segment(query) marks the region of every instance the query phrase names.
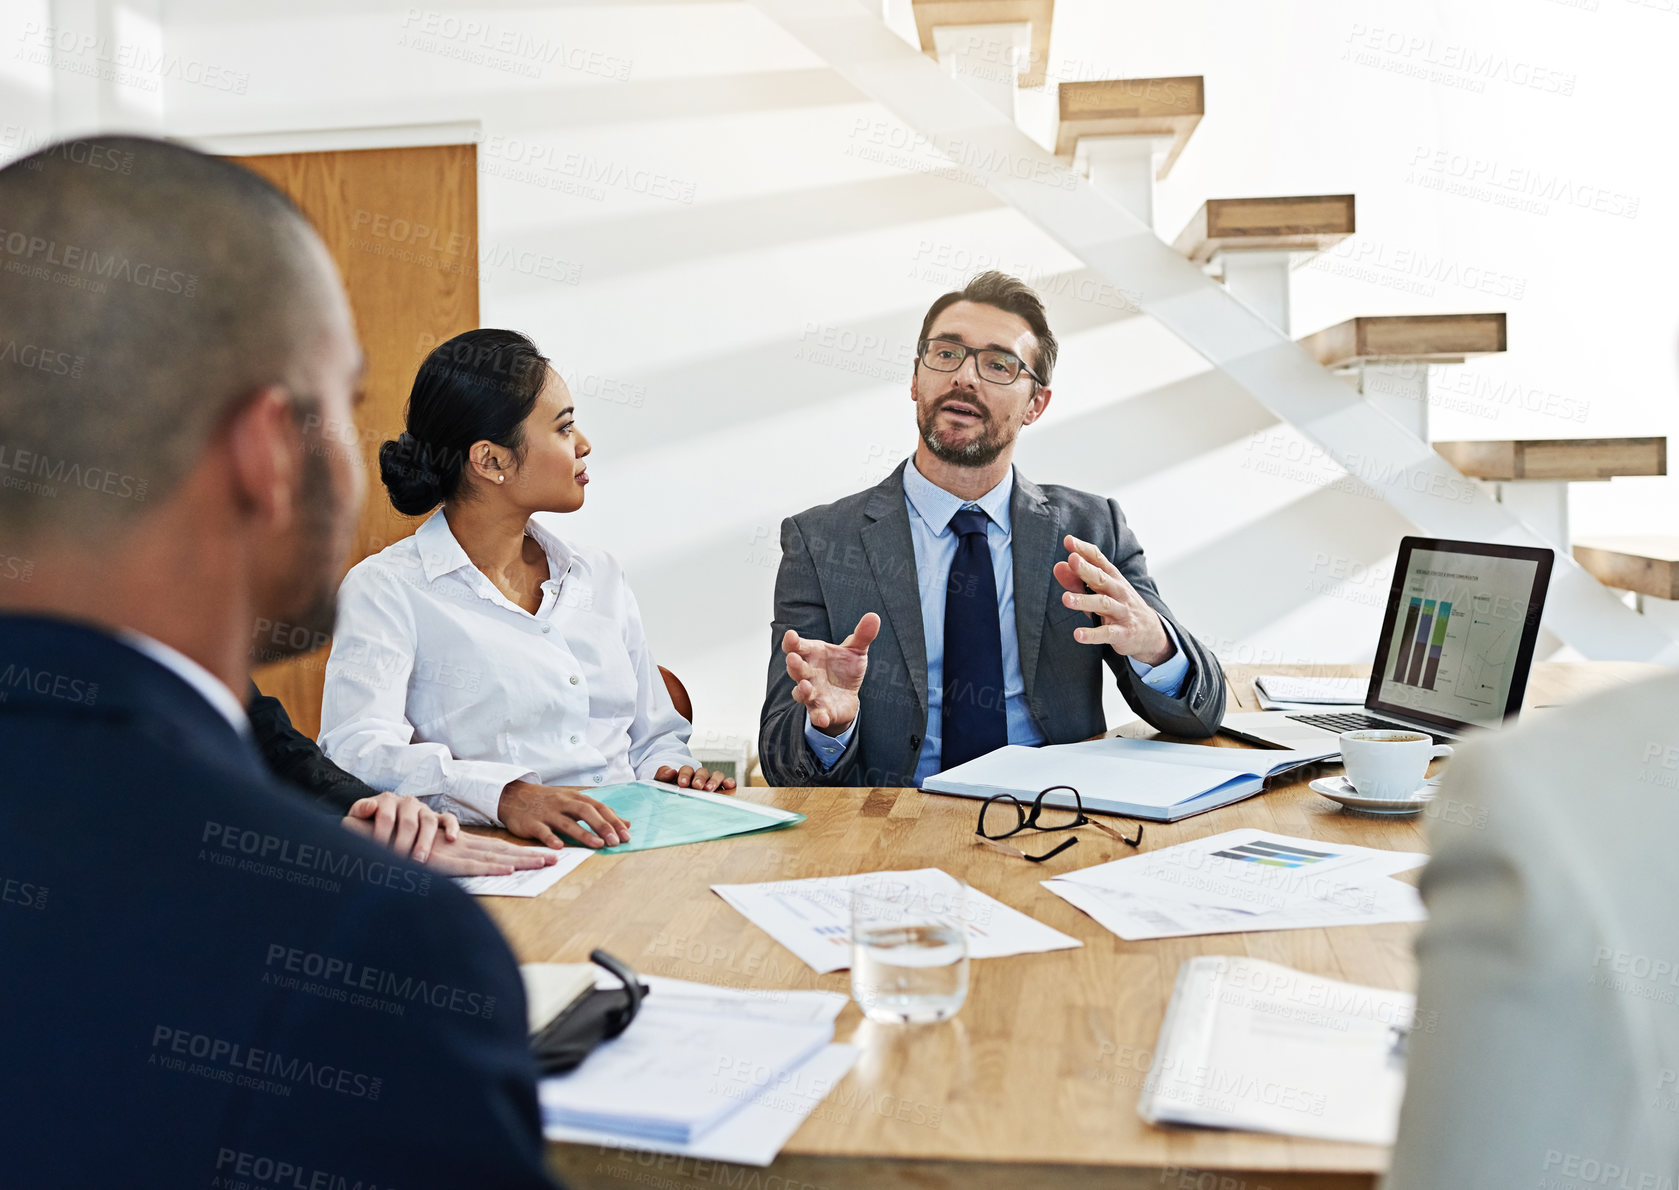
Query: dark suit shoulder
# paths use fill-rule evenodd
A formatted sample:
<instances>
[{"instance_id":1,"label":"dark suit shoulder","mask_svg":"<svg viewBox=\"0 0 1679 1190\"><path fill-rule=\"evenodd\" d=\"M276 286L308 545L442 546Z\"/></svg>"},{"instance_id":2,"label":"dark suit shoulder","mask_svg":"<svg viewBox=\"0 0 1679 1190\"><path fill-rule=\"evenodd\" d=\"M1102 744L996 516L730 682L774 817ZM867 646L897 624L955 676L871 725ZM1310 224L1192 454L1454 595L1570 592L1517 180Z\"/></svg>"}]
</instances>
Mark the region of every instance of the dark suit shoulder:
<instances>
[{"instance_id":1,"label":"dark suit shoulder","mask_svg":"<svg viewBox=\"0 0 1679 1190\"><path fill-rule=\"evenodd\" d=\"M524 1045L523 996L513 958L489 919L453 884L352 834L277 784L224 721L154 715L142 707L97 704L0 708L0 748L9 769L0 794L9 829L0 838L0 872L31 887L29 913L8 912L8 959L30 978L0 982L0 1016L33 1024L7 1048L9 1072L34 1091L12 1122L30 1141L7 1154L23 1185L89 1184L119 1166L134 1185L212 1184L244 1158L279 1160L353 1184L544 1186L532 1063ZM64 1048L69 1037L78 1053L103 1054L96 1079ZM70 1143L62 1121L78 1117L102 1122ZM451 1120L454 1132L432 1126L439 1113Z\"/></svg>"}]
</instances>

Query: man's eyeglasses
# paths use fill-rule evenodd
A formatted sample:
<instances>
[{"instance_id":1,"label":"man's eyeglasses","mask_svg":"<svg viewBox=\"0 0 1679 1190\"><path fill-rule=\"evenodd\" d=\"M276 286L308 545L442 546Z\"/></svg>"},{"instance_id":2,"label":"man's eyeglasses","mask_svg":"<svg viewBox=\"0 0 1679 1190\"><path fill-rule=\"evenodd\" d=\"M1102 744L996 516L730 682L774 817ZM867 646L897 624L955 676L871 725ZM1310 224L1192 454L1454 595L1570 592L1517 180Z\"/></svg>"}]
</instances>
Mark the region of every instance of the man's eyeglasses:
<instances>
[{"instance_id":1,"label":"man's eyeglasses","mask_svg":"<svg viewBox=\"0 0 1679 1190\"><path fill-rule=\"evenodd\" d=\"M920 363L933 370L941 372L954 372L960 369L964 360L971 354L975 356L977 372L982 379L1000 385L1012 384L1023 372L1039 384L1044 383L1018 357L1009 352L997 349L973 349L954 341L942 339L927 339L920 342L918 349Z\"/></svg>"},{"instance_id":2,"label":"man's eyeglasses","mask_svg":"<svg viewBox=\"0 0 1679 1190\"><path fill-rule=\"evenodd\" d=\"M1094 826L1115 840L1133 848L1140 847L1143 827L1138 823L1134 836L1129 837L1084 813L1079 792L1071 786L1060 785L1042 790L1028 808L1011 794L999 794L987 799L982 805L976 830L977 841L1004 853L1036 863L1052 858L1076 844L1077 837L1068 838L1043 855L1030 855L1016 847L1000 842L1028 830L1047 831L1071 830L1085 825ZM1071 805L1053 803L1046 801L1047 796L1060 791L1070 794Z\"/></svg>"}]
</instances>

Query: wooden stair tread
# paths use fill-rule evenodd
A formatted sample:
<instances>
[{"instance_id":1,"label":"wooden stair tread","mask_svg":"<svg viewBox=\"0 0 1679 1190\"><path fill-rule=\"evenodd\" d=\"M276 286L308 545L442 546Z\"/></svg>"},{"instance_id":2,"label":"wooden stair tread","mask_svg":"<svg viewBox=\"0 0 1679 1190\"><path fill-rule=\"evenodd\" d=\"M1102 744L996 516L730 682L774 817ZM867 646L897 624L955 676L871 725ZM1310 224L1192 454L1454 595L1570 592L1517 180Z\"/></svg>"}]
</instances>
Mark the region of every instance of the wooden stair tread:
<instances>
[{"instance_id":1,"label":"wooden stair tread","mask_svg":"<svg viewBox=\"0 0 1679 1190\"><path fill-rule=\"evenodd\" d=\"M1102 136L1173 135L1174 142L1157 170L1157 179L1165 178L1204 114L1204 80L1201 75L1164 78L1109 80L1062 83L1059 88L1059 116L1055 148L1057 156L1072 157L1080 138Z\"/></svg>"},{"instance_id":2,"label":"wooden stair tread","mask_svg":"<svg viewBox=\"0 0 1679 1190\"><path fill-rule=\"evenodd\" d=\"M1507 316L1503 313L1355 317L1300 339L1300 344L1326 367L1338 368L1371 361L1400 362L1462 362L1466 357L1503 352L1507 347Z\"/></svg>"},{"instance_id":3,"label":"wooden stair tread","mask_svg":"<svg viewBox=\"0 0 1679 1190\"><path fill-rule=\"evenodd\" d=\"M1679 536L1612 536L1576 541L1572 554L1580 565L1606 586L1661 598L1679 600Z\"/></svg>"},{"instance_id":4,"label":"wooden stair tread","mask_svg":"<svg viewBox=\"0 0 1679 1190\"><path fill-rule=\"evenodd\" d=\"M1666 438L1648 437L1471 441L1445 441L1433 443L1436 451L1466 476L1485 480L1504 481L1531 480L1568 481L1606 480L1618 476L1660 476L1666 474Z\"/></svg>"},{"instance_id":5,"label":"wooden stair tread","mask_svg":"<svg viewBox=\"0 0 1679 1190\"><path fill-rule=\"evenodd\" d=\"M1044 86L1054 0L911 0L921 50L931 56L936 56L933 27L1025 23L1030 23L1029 63L1018 79L1021 87Z\"/></svg>"},{"instance_id":6,"label":"wooden stair tread","mask_svg":"<svg viewBox=\"0 0 1679 1190\"><path fill-rule=\"evenodd\" d=\"M1205 263L1220 251L1321 251L1355 233L1354 195L1343 195L1224 199L1212 199L1205 202L1174 242L1174 248L1197 263Z\"/></svg>"}]
</instances>

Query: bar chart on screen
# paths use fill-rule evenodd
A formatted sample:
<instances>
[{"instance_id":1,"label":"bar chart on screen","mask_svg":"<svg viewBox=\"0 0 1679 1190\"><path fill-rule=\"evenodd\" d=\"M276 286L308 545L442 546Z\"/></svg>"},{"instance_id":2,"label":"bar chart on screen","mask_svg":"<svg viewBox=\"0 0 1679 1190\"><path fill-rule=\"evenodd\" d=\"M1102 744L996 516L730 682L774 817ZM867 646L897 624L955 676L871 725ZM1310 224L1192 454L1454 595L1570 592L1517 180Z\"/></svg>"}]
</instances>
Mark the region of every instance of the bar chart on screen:
<instances>
[{"instance_id":1,"label":"bar chart on screen","mask_svg":"<svg viewBox=\"0 0 1679 1190\"><path fill-rule=\"evenodd\" d=\"M1414 594L1409 600L1393 673L1393 681L1427 690L1435 690L1451 619L1453 604L1450 600L1425 599Z\"/></svg>"},{"instance_id":2,"label":"bar chart on screen","mask_svg":"<svg viewBox=\"0 0 1679 1190\"><path fill-rule=\"evenodd\" d=\"M1529 559L1453 551L1417 549L1410 556L1399 601L1392 615L1387 655L1382 664L1381 702L1462 721L1491 724L1502 716L1514 678L1535 579L1535 563Z\"/></svg>"}]
</instances>

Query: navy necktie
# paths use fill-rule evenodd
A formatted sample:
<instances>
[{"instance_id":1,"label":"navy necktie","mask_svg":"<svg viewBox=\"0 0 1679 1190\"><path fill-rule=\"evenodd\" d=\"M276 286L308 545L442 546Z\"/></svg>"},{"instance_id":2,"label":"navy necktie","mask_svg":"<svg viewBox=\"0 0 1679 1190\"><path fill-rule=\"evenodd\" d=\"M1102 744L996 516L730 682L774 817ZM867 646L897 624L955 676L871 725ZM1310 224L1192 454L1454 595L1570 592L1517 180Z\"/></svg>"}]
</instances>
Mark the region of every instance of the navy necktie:
<instances>
[{"instance_id":1,"label":"navy necktie","mask_svg":"<svg viewBox=\"0 0 1679 1190\"><path fill-rule=\"evenodd\" d=\"M971 507L957 511L949 523L960 538L946 585L944 628L941 768L948 769L1008 744L998 600L993 565L987 541L988 515Z\"/></svg>"}]
</instances>

